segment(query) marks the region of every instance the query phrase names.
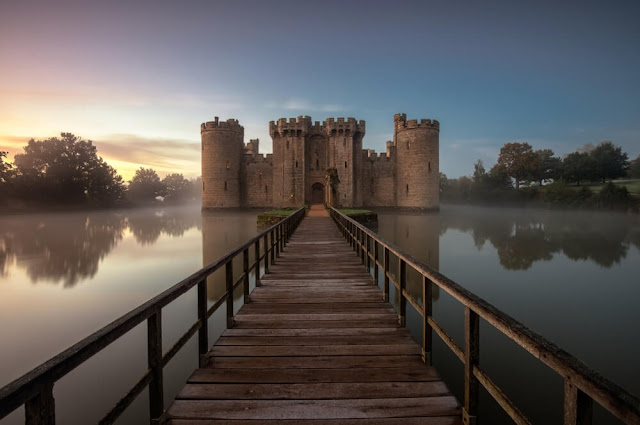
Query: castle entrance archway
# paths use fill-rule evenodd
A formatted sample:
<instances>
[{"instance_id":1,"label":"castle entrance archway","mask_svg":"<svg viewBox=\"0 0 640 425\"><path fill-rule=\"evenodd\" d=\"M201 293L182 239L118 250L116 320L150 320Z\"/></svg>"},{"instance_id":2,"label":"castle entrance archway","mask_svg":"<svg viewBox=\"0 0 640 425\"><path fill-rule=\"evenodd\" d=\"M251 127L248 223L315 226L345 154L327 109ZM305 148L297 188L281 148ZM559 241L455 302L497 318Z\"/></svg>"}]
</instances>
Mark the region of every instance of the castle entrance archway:
<instances>
[{"instance_id":1,"label":"castle entrance archway","mask_svg":"<svg viewBox=\"0 0 640 425\"><path fill-rule=\"evenodd\" d=\"M325 195L324 194L324 185L321 183L315 183L312 185L311 202L313 204L323 204L324 202Z\"/></svg>"}]
</instances>

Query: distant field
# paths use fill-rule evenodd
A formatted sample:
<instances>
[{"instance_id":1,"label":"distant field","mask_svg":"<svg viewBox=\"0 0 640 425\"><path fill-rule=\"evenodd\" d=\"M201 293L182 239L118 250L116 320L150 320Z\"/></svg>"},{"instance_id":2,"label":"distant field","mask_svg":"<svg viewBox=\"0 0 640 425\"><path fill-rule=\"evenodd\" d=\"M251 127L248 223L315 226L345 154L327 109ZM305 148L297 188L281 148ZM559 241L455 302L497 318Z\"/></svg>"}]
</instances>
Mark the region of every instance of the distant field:
<instances>
[{"instance_id":1,"label":"distant field","mask_svg":"<svg viewBox=\"0 0 640 425\"><path fill-rule=\"evenodd\" d=\"M621 179L612 181L616 186L625 186L631 195L638 197L640 196L640 179ZM597 193L606 185L601 183L586 183L580 186L574 185L570 187L578 188L583 187L587 187L595 193Z\"/></svg>"}]
</instances>

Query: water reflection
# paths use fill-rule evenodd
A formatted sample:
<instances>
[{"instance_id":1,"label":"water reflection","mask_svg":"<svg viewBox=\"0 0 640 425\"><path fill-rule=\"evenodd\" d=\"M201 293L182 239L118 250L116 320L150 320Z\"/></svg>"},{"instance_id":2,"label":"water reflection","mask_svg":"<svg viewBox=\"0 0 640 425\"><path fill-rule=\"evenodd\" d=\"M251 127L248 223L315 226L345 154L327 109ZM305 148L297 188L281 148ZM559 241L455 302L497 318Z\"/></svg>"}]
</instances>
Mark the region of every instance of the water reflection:
<instances>
[{"instance_id":1,"label":"water reflection","mask_svg":"<svg viewBox=\"0 0 640 425\"><path fill-rule=\"evenodd\" d=\"M0 276L6 276L12 264L24 269L32 283L43 281L54 283L63 283L64 287L69 288L84 280L92 278L96 275L100 263L123 238L126 231L130 231L142 246L155 243L160 235L181 236L188 229L200 226L200 209L177 209L156 210L136 210L105 212L91 212L67 214L49 214L5 217L0 222Z\"/></svg>"},{"instance_id":2,"label":"water reflection","mask_svg":"<svg viewBox=\"0 0 640 425\"><path fill-rule=\"evenodd\" d=\"M450 228L472 234L475 246L481 251L487 241L496 248L501 266L508 270L528 270L535 262L551 260L555 254L563 254L571 260L588 260L602 267L609 268L626 257L631 243L640 246L640 238L636 219L623 215L576 211L566 212L535 210L502 210L468 207L444 207L441 216L441 232L445 233Z\"/></svg>"}]
</instances>

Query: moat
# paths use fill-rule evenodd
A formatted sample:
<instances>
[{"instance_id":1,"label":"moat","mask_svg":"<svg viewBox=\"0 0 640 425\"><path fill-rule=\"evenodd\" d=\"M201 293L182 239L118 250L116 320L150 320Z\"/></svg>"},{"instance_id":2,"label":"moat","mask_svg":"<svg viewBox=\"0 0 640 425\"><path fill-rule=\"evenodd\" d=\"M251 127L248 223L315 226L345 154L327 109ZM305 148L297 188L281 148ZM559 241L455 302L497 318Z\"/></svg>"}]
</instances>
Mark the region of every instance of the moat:
<instances>
[{"instance_id":1,"label":"moat","mask_svg":"<svg viewBox=\"0 0 640 425\"><path fill-rule=\"evenodd\" d=\"M640 316L635 304L640 294L637 278L640 273L640 223L638 218L615 214L443 206L440 213L421 214L379 210L378 233L437 269L584 361L591 367L638 396L640 372L635 361L640 355L640 343L635 339ZM0 342L0 387L99 328L256 234L256 212L202 212L198 209L175 208L93 213L33 215L0 217ZM61 381L55 389L61 423L91 423L110 407L145 368L144 330L141 326ZM535 423L551 423L562 416L562 385L559 378L521 351L514 344L483 328L481 362ZM193 296L188 295L166 310L165 348L171 345L195 316ZM462 340L461 307L441 293L433 305L436 317L456 340ZM191 344L166 371L167 394L175 392L195 366L196 343ZM454 393L460 390L460 366L443 347L435 345L434 362ZM146 398L139 399L119 423L139 423L145 416ZM409 309L408 325L416 335L420 332L415 314ZM220 333L225 321L213 318L212 336ZM0 423L21 423L22 409ZM82 413L71 416L70 408L80 402L87 407ZM503 417L490 408L491 423L501 423ZM506 362L513 365L513 371L501 371L497 366ZM209 291L215 299L215 278ZM540 412L539 405L549 406ZM99 390L104 397L95 397Z\"/></svg>"}]
</instances>

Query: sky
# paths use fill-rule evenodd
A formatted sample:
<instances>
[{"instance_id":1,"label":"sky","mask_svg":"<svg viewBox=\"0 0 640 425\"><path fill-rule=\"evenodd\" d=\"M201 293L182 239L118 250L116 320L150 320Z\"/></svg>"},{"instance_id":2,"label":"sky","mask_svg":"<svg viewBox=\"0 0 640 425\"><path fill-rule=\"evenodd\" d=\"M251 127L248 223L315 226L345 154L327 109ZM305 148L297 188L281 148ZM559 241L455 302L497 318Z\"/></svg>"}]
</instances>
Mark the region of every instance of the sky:
<instances>
[{"instance_id":1,"label":"sky","mask_svg":"<svg viewBox=\"0 0 640 425\"><path fill-rule=\"evenodd\" d=\"M272 151L267 122L306 114L319 121L332 117L351 117L368 122L363 147L385 151L385 141L392 138L394 113L406 113L409 119L431 118L440 121L440 170L450 177L472 174L474 161L482 159L487 169L495 163L501 146L508 142L528 142L536 149L550 148L561 157L589 143L611 140L635 159L640 152L640 4L637 0L588 1L355 1L220 0L216 1L65 1L1 0L0 5L0 150L9 151L10 160L32 138L41 140L66 131L94 141L100 155L128 180L139 167L152 167L162 176L175 171L191 178L200 175L200 124L215 117L238 119L245 129L245 141L259 137L261 154Z\"/></svg>"}]
</instances>

